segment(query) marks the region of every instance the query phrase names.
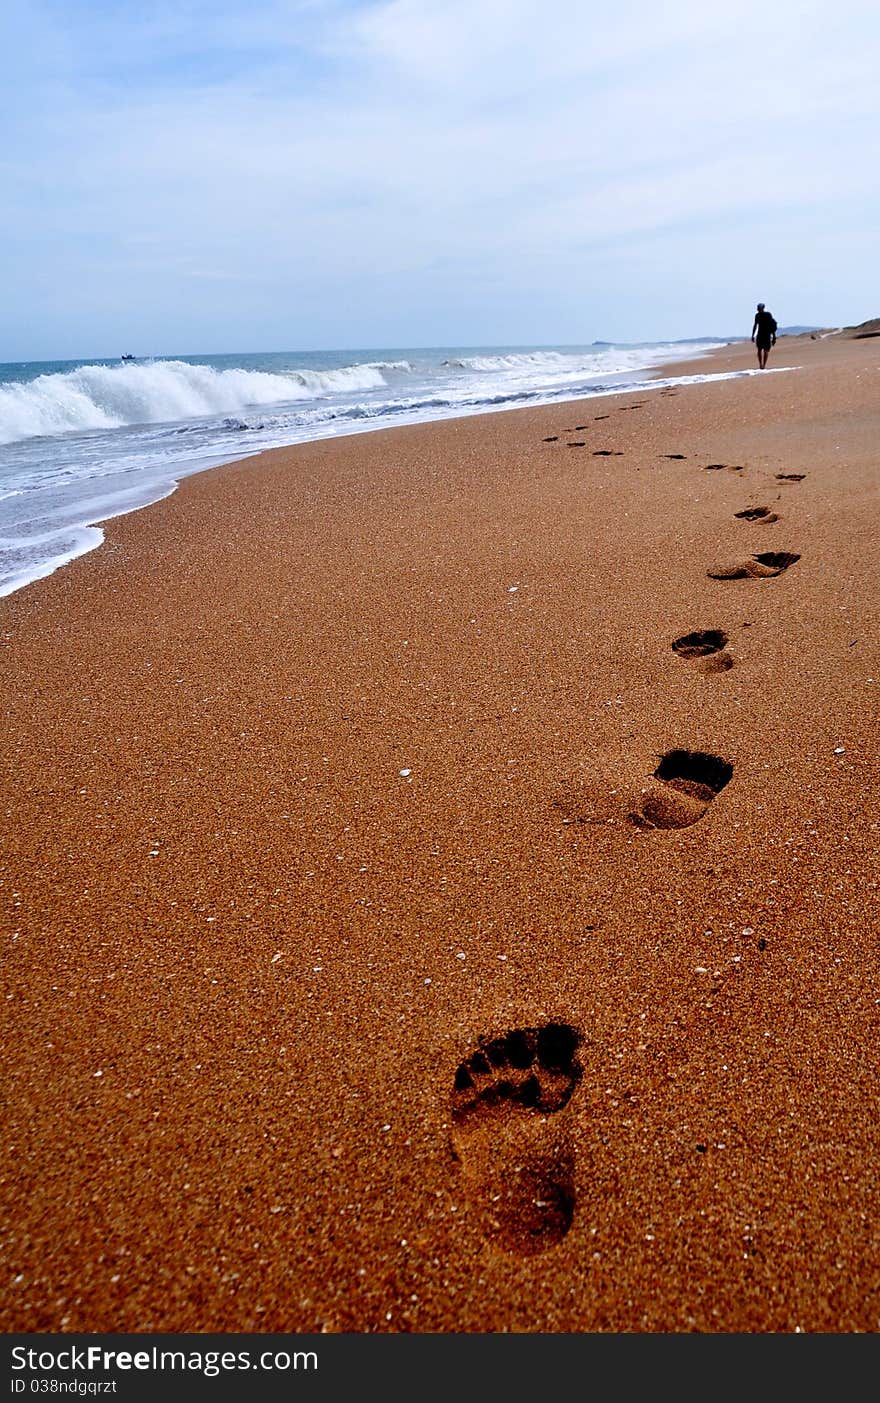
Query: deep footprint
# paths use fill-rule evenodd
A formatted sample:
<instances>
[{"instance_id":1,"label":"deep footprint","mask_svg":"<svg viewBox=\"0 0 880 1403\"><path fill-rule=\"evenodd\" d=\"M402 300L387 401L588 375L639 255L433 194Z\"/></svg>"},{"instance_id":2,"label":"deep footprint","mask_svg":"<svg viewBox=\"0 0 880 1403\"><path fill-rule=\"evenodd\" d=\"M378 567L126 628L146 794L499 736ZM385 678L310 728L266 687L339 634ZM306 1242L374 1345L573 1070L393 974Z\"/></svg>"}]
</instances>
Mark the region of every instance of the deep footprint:
<instances>
[{"instance_id":1,"label":"deep footprint","mask_svg":"<svg viewBox=\"0 0 880 1403\"><path fill-rule=\"evenodd\" d=\"M557 442L559 435L545 437L542 441L546 443Z\"/></svg>"},{"instance_id":2,"label":"deep footprint","mask_svg":"<svg viewBox=\"0 0 880 1403\"><path fill-rule=\"evenodd\" d=\"M684 460L686 457L686 455L679 453L668 453L661 456L668 459L679 460Z\"/></svg>"},{"instance_id":3,"label":"deep footprint","mask_svg":"<svg viewBox=\"0 0 880 1403\"><path fill-rule=\"evenodd\" d=\"M574 1157L565 1132L565 1117L553 1118L568 1104L583 1072L575 1056L582 1037L572 1025L556 1022L482 1038L474 1052L460 1065L455 1076L452 1100L452 1147L462 1166L468 1193L482 1217L486 1233L508 1251L530 1256L548 1249L562 1240L571 1226L575 1208Z\"/></svg>"},{"instance_id":4,"label":"deep footprint","mask_svg":"<svg viewBox=\"0 0 880 1403\"><path fill-rule=\"evenodd\" d=\"M703 630L689 633L678 638L670 646L680 657L701 662L703 672L724 672L734 667L734 660L730 654L726 652L728 637L722 630Z\"/></svg>"},{"instance_id":5,"label":"deep footprint","mask_svg":"<svg viewBox=\"0 0 880 1403\"><path fill-rule=\"evenodd\" d=\"M775 475L777 480L784 481L799 482L805 479L806 474L800 473L779 473Z\"/></svg>"},{"instance_id":6,"label":"deep footprint","mask_svg":"<svg viewBox=\"0 0 880 1403\"><path fill-rule=\"evenodd\" d=\"M676 829L691 825L701 819L716 796L729 782L733 774L733 766L721 757L708 753L677 749L666 753L654 773L654 779L660 781L643 796L639 812L630 814L630 820L642 829Z\"/></svg>"},{"instance_id":7,"label":"deep footprint","mask_svg":"<svg viewBox=\"0 0 880 1403\"><path fill-rule=\"evenodd\" d=\"M672 645L673 650L684 657L700 657L719 652L728 642L727 635L721 630L704 630L692 632L675 640Z\"/></svg>"},{"instance_id":8,"label":"deep footprint","mask_svg":"<svg viewBox=\"0 0 880 1403\"><path fill-rule=\"evenodd\" d=\"M726 580L749 578L771 578L779 575L800 559L800 554L782 552L765 552L753 556L750 560L727 567L720 567L707 572L708 576L713 579Z\"/></svg>"},{"instance_id":9,"label":"deep footprint","mask_svg":"<svg viewBox=\"0 0 880 1403\"><path fill-rule=\"evenodd\" d=\"M766 524L778 521L780 517L768 507L760 506L747 509L734 513L735 518L751 521L756 521Z\"/></svg>"}]
</instances>

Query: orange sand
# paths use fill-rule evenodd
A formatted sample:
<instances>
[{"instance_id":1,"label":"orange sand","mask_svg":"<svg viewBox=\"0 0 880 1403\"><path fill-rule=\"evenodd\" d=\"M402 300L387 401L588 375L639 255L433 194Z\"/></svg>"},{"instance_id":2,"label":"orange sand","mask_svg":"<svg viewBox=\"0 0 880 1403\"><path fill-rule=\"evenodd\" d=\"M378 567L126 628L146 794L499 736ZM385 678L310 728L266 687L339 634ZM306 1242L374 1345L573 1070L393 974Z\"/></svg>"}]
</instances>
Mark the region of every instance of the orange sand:
<instances>
[{"instance_id":1,"label":"orange sand","mask_svg":"<svg viewBox=\"0 0 880 1403\"><path fill-rule=\"evenodd\" d=\"M880 1325L878 817L880 341L781 339L769 362L797 372L637 393L309 444L191 478L167 501L109 524L103 548L1 602L5 702L2 861L5 1128L2 1326L6 1331L876 1331ZM801 557L781 573L720 581L706 574L764 554ZM652 776L671 751L706 753L720 769ZM672 641L707 629L728 635L717 654L676 654ZM489 1070L488 1039L523 1029L492 1055L524 1067ZM717 353L715 368L754 365L750 347ZM762 505L777 521L736 517Z\"/></svg>"}]
</instances>

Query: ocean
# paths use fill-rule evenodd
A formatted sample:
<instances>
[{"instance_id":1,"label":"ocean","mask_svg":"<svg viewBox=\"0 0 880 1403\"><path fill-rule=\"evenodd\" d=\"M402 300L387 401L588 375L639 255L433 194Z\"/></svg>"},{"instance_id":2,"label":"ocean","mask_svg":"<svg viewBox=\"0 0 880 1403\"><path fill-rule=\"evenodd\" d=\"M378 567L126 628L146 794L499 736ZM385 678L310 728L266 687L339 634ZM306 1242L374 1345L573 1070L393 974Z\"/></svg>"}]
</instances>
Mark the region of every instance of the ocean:
<instances>
[{"instance_id":1,"label":"ocean","mask_svg":"<svg viewBox=\"0 0 880 1403\"><path fill-rule=\"evenodd\" d=\"M696 356L725 342L692 340L685 342L570 347L410 348L354 351L191 356L0 364L0 596L9 594L100 544L104 536L97 523L161 500L186 475L278 446L399 425L581 398L645 384L645 371L658 364ZM673 381L651 381L653 388Z\"/></svg>"}]
</instances>

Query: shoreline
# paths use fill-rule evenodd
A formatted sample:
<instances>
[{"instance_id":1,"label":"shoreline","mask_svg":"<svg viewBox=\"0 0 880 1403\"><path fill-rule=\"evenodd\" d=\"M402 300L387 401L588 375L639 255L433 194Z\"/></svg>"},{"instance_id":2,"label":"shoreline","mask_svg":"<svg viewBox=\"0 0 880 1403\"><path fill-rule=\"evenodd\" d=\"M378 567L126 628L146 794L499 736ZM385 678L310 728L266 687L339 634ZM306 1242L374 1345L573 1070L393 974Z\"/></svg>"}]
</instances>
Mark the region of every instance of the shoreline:
<instances>
[{"instance_id":1,"label":"shoreline","mask_svg":"<svg viewBox=\"0 0 880 1403\"><path fill-rule=\"evenodd\" d=\"M186 478L257 458L264 452L273 452L279 449L263 447L247 452L233 451L233 456L190 467L156 480L153 485L156 495L135 506L125 506L103 516L97 515L87 520L70 525L68 529L85 537L96 531L101 533L101 539L69 550L54 563L44 562L24 574L0 583L0 598L6 598L40 579L47 578L66 565L100 547L103 542L102 526L105 522L140 511L161 501L173 493ZM611 387L605 390L600 386L596 390L569 398L555 397L526 406L508 403L483 405L478 410L461 406L458 412L435 418L417 418L399 423L361 424L321 435L313 439L298 440L279 446L281 450L293 449L305 442L330 441L343 437L446 421L450 419L478 417L482 415L555 404L564 404L626 391ZM664 372L679 363L671 360L635 373L643 375L645 384L653 384L654 371ZM711 352L688 363L695 366Z\"/></svg>"},{"instance_id":2,"label":"shoreline","mask_svg":"<svg viewBox=\"0 0 880 1403\"><path fill-rule=\"evenodd\" d=\"M309 442L189 476L163 501L113 520L103 546L1 601L6 684L2 883L5 1016L0 1048L10 1092L3 1160L7 1331L366 1332L875 1331L880 1315L878 1152L876 954L880 580L874 547L880 516L876 455L880 342L780 338L769 365L801 372L731 379L597 397ZM540 1116L512 1071L508 1097L481 1097L480 1049L500 1037L513 1057L547 1024L574 1030L540 1066L552 1073ZM719 763L671 786L654 772L682 750ZM712 578L759 555L798 557L775 577ZM697 631L727 635L716 654L679 655L671 644ZM750 368L751 344L700 360Z\"/></svg>"}]
</instances>

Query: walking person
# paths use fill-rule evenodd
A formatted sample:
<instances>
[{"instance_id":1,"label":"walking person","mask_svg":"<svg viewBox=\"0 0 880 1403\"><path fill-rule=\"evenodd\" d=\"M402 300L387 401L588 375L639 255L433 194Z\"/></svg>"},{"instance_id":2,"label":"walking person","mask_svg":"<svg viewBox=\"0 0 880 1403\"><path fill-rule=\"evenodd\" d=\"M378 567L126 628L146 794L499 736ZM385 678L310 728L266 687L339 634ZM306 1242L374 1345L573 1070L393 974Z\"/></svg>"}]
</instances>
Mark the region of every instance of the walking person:
<instances>
[{"instance_id":1,"label":"walking person","mask_svg":"<svg viewBox=\"0 0 880 1403\"><path fill-rule=\"evenodd\" d=\"M769 351L776 342L777 323L770 312L766 310L764 302L758 302L752 330L751 339L756 345L759 369L765 368Z\"/></svg>"}]
</instances>

